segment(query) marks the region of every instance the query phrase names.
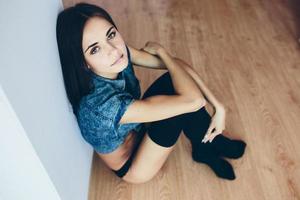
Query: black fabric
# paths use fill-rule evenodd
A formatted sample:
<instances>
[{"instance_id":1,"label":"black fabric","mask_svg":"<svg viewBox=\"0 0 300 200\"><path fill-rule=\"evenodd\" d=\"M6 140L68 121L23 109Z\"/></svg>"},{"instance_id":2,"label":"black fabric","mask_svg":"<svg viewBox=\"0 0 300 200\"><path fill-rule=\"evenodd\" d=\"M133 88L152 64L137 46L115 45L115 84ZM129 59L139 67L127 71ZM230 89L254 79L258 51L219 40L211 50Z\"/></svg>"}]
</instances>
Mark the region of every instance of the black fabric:
<instances>
[{"instance_id":1,"label":"black fabric","mask_svg":"<svg viewBox=\"0 0 300 200\"><path fill-rule=\"evenodd\" d=\"M156 121L148 123L147 129L145 125L139 134L142 136L148 130L148 134L152 141L161 146L166 147L170 147L174 145L178 139L181 132L185 126L186 118L187 113L179 115L167 119L161 120ZM175 89L174 91L173 84L169 72L166 72L153 82L150 86L145 92L142 98L143 99L151 96L163 94L167 95L171 95L175 94ZM113 170L118 177L123 177L129 169L135 154L138 148L139 144L137 144L134 151L130 157L124 165L118 170Z\"/></svg>"},{"instance_id":2,"label":"black fabric","mask_svg":"<svg viewBox=\"0 0 300 200\"><path fill-rule=\"evenodd\" d=\"M208 164L215 173L220 177L229 178L227 179L235 178L231 164L217 157L214 141L211 144L210 142L202 143L201 142L211 122L211 117L204 107L194 112L186 113L166 119L148 123L147 128L143 128L140 133L141 139L146 131L148 130L148 134L152 141L161 146L166 147L170 147L174 145L178 139L182 130L185 135L190 141L192 145L192 154L195 161ZM143 99L147 98L147 97L161 94L174 95L175 92L169 71L161 76L147 89L142 98ZM134 151L126 163L118 170L114 171L119 177L123 177L127 172L131 164L135 154L140 144L137 144ZM221 163L224 168L217 167L216 165ZM218 144L221 144L220 140L218 140Z\"/></svg>"},{"instance_id":3,"label":"black fabric","mask_svg":"<svg viewBox=\"0 0 300 200\"><path fill-rule=\"evenodd\" d=\"M184 126L185 121L185 115L187 114L182 114L173 117L161 120L155 121L150 123L150 125L148 129L148 134L151 139L157 144L164 147L170 147L174 145L178 139L179 136ZM142 98L144 99L151 96L158 95L174 95L175 93L175 89L174 91L173 85L169 72L166 72L155 81L147 90L144 94Z\"/></svg>"},{"instance_id":4,"label":"black fabric","mask_svg":"<svg viewBox=\"0 0 300 200\"><path fill-rule=\"evenodd\" d=\"M166 147L170 147L174 145L178 139L183 127L185 122L184 118L184 114L165 119L148 123L147 128L145 124L142 129L138 134L143 137L144 133L148 130L148 134L152 141L161 146ZM166 72L156 80L152 84L145 92L142 99L148 98L146 97L162 94L168 94L170 95L174 94L174 91L169 72ZM138 144L130 157L124 165L118 170L113 170L118 177L123 177L129 169L135 154L138 148L139 144Z\"/></svg>"},{"instance_id":5,"label":"black fabric","mask_svg":"<svg viewBox=\"0 0 300 200\"><path fill-rule=\"evenodd\" d=\"M185 113L180 115L175 116L167 119L156 121L151 123L150 127L148 128L149 136L153 141L161 146L169 147L175 144L182 130L185 135L192 143L196 143L200 142L203 148L208 148L212 151L211 143L201 143L201 139L202 140L209 126L211 121L211 117L204 106L202 108L194 112ZM155 81L147 90L143 95L143 99L150 96L162 94L169 95L174 95L176 92L173 86L172 80L169 72L166 72Z\"/></svg>"}]
</instances>

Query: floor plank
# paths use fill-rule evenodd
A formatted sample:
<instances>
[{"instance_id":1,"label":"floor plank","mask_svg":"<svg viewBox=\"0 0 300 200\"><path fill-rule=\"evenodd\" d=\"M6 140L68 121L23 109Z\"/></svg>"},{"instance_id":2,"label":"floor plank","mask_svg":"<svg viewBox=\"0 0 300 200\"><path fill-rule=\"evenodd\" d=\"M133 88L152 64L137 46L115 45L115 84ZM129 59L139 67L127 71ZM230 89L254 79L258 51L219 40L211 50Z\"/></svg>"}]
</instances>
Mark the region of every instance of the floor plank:
<instances>
[{"instance_id":1,"label":"floor plank","mask_svg":"<svg viewBox=\"0 0 300 200\"><path fill-rule=\"evenodd\" d=\"M216 178L212 171L206 166L193 162L190 154L191 148L185 136L181 135L176 147L159 173L149 182L139 185L132 185L124 182L116 176L94 155L90 186L90 200L103 199L181 199L241 199L246 200L267 199L300 199L300 148L298 144L300 140L300 74L299 45L298 41L300 27L299 20L300 12L299 1L293 0L226 0L222 1L214 0L163 0L145 1L129 0L109 1L99 0L86 2L94 3L106 9L112 16L126 42L138 48L142 48L147 41L155 41L161 43L173 55L183 59L194 67L212 92L226 106L226 134L233 138L242 138L247 142L248 146L244 156L237 160L228 160L233 164L237 176L236 180L232 182ZM146 69L135 66L135 72L141 81L142 93L164 71ZM65 8L74 4L78 1L63 0Z\"/></svg>"}]
</instances>

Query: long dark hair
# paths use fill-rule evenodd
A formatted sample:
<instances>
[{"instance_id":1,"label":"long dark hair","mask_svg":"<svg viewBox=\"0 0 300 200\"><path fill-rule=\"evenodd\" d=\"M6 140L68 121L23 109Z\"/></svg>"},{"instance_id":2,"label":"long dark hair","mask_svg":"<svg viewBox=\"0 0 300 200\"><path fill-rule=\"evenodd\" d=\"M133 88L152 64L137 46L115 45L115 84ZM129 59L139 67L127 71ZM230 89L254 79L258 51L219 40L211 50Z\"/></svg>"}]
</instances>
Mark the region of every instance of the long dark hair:
<instances>
[{"instance_id":1,"label":"long dark hair","mask_svg":"<svg viewBox=\"0 0 300 200\"><path fill-rule=\"evenodd\" d=\"M94 16L100 16L108 21L118 30L109 13L102 8L98 6L86 3L76 3L75 6L67 8L60 12L57 19L56 30L56 36L59 52L60 59L62 70L66 93L70 103L71 103L73 109L73 113L77 116L80 99L94 89L91 79L91 72L86 63L85 60L82 48L82 44L83 30L85 24L88 19Z\"/></svg>"}]
</instances>

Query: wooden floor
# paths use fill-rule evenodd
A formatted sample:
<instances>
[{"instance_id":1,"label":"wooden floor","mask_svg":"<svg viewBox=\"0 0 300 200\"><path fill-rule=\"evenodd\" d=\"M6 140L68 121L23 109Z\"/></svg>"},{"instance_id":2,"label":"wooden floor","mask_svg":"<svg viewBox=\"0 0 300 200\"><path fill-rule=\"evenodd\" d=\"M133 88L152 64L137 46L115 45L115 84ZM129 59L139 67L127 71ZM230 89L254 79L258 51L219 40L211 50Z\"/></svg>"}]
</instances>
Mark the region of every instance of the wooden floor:
<instances>
[{"instance_id":1,"label":"wooden floor","mask_svg":"<svg viewBox=\"0 0 300 200\"><path fill-rule=\"evenodd\" d=\"M299 21L300 2L283 0L154 0L143 1L133 0L100 0L86 2L98 4L110 12L126 42L137 48L142 48L147 41L155 41L160 43L168 49L173 55L185 60L195 68L216 97L225 105L227 111L226 122L226 133L233 138L241 138L246 141L248 145L245 154L241 159L235 160L226 159L234 166L237 179L232 181L217 178L207 166L192 161L190 144L182 133L174 150L161 170L151 181L140 185L132 185L124 182L113 174L95 155L91 175L89 200L111 199L156 200L174 199L185 200L203 199L210 200L278 200L300 199L300 63L298 38L300 26ZM136 75L141 81L142 93L165 70L154 70L142 68L135 66ZM64 0L64 7L72 5L78 1Z\"/></svg>"}]
</instances>

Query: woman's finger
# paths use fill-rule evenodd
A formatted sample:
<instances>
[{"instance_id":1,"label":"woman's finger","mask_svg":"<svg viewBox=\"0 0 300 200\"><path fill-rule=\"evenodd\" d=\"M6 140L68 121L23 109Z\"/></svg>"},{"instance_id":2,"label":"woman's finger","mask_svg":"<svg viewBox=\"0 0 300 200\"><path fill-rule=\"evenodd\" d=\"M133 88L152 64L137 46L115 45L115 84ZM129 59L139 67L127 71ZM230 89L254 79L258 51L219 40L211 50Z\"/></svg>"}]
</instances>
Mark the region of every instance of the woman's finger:
<instances>
[{"instance_id":1,"label":"woman's finger","mask_svg":"<svg viewBox=\"0 0 300 200\"><path fill-rule=\"evenodd\" d=\"M201 141L202 142L204 142L206 140L207 136L206 134Z\"/></svg>"},{"instance_id":2,"label":"woman's finger","mask_svg":"<svg viewBox=\"0 0 300 200\"><path fill-rule=\"evenodd\" d=\"M211 142L213 138L214 138L216 133L216 129L214 129L207 139L207 141Z\"/></svg>"},{"instance_id":3,"label":"woman's finger","mask_svg":"<svg viewBox=\"0 0 300 200\"><path fill-rule=\"evenodd\" d=\"M202 141L204 143L206 143L208 141L209 137L209 135L206 135Z\"/></svg>"},{"instance_id":4,"label":"woman's finger","mask_svg":"<svg viewBox=\"0 0 300 200\"><path fill-rule=\"evenodd\" d=\"M215 128L213 124L211 123L205 135L207 135L211 134L212 130Z\"/></svg>"},{"instance_id":5,"label":"woman's finger","mask_svg":"<svg viewBox=\"0 0 300 200\"><path fill-rule=\"evenodd\" d=\"M209 137L210 133L209 133L205 135L201 142L204 142L205 143Z\"/></svg>"},{"instance_id":6,"label":"woman's finger","mask_svg":"<svg viewBox=\"0 0 300 200\"><path fill-rule=\"evenodd\" d=\"M214 134L219 134L217 133L222 132L222 130L218 127L217 127L214 132Z\"/></svg>"},{"instance_id":7,"label":"woman's finger","mask_svg":"<svg viewBox=\"0 0 300 200\"><path fill-rule=\"evenodd\" d=\"M215 132L215 133L210 136L209 141L210 142L212 142L214 138L219 134Z\"/></svg>"},{"instance_id":8,"label":"woman's finger","mask_svg":"<svg viewBox=\"0 0 300 200\"><path fill-rule=\"evenodd\" d=\"M211 133L208 139L209 142L211 142L218 133L219 131L217 130L219 130L216 126Z\"/></svg>"},{"instance_id":9,"label":"woman's finger","mask_svg":"<svg viewBox=\"0 0 300 200\"><path fill-rule=\"evenodd\" d=\"M213 129L215 128L213 124L211 123L202 141L200 141L206 143L209 138L210 135Z\"/></svg>"},{"instance_id":10,"label":"woman's finger","mask_svg":"<svg viewBox=\"0 0 300 200\"><path fill-rule=\"evenodd\" d=\"M215 138L217 134L212 134L212 135L209 139L210 144L214 138Z\"/></svg>"},{"instance_id":11,"label":"woman's finger","mask_svg":"<svg viewBox=\"0 0 300 200\"><path fill-rule=\"evenodd\" d=\"M204 144L205 143L211 138L213 133L212 132L207 134L206 134L203 140Z\"/></svg>"},{"instance_id":12,"label":"woman's finger","mask_svg":"<svg viewBox=\"0 0 300 200\"><path fill-rule=\"evenodd\" d=\"M212 142L215 137L220 134L222 134L222 132L217 132L212 136L214 137L211 137L209 141Z\"/></svg>"},{"instance_id":13,"label":"woman's finger","mask_svg":"<svg viewBox=\"0 0 300 200\"><path fill-rule=\"evenodd\" d=\"M204 137L205 138L201 141L205 143L206 143L210 136L210 134L206 134Z\"/></svg>"}]
</instances>

